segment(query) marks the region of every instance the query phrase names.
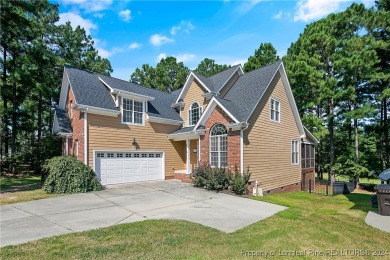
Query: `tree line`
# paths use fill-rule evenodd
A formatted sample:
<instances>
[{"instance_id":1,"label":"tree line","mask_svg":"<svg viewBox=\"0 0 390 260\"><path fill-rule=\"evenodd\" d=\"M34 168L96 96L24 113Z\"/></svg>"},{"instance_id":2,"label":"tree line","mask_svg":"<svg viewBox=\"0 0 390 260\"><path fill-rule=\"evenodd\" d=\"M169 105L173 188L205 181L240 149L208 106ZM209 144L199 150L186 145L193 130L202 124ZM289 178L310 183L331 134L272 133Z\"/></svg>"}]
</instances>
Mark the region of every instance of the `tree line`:
<instances>
[{"instance_id":1,"label":"tree line","mask_svg":"<svg viewBox=\"0 0 390 260\"><path fill-rule=\"evenodd\" d=\"M108 75L113 71L109 61L99 56L92 39L83 28L72 29L69 22L64 25L58 25L59 16L58 11L58 5L39 0L28 0L12 1L0 0L0 39L1 65L0 69L1 77L0 121L1 137L0 148L1 172L16 172L20 168L40 172L44 159L59 153L60 146L58 140L50 134L53 120L53 108L58 102L63 70L66 64Z\"/></svg>"}]
</instances>

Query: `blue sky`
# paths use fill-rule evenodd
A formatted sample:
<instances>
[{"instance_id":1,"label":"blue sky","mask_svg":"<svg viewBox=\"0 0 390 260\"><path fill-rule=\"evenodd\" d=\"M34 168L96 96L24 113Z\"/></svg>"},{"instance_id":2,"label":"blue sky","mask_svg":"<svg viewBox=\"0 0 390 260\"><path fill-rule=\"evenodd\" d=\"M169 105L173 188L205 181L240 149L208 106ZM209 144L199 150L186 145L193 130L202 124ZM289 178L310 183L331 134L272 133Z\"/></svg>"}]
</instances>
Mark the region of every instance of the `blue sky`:
<instances>
[{"instance_id":1,"label":"blue sky","mask_svg":"<svg viewBox=\"0 0 390 260\"><path fill-rule=\"evenodd\" d=\"M292 42L296 41L307 24L323 17L330 13L344 10L354 1L342 0L318 0L272 1L259 0L237 1L230 0L220 1L146 1L104 0L99 1L85 0L51 0L60 5L60 24L70 20L73 27L79 25L85 29L93 38L100 55L109 59L114 71L111 75L128 81L134 69L146 63L155 66L161 57L174 56L191 69L195 69L201 60L207 57L215 59L217 63L234 65L239 63L243 64L247 59L262 42L271 42L277 50L279 56L283 56ZM374 0L358 0L354 2L362 2L367 6L374 5Z\"/></svg>"}]
</instances>

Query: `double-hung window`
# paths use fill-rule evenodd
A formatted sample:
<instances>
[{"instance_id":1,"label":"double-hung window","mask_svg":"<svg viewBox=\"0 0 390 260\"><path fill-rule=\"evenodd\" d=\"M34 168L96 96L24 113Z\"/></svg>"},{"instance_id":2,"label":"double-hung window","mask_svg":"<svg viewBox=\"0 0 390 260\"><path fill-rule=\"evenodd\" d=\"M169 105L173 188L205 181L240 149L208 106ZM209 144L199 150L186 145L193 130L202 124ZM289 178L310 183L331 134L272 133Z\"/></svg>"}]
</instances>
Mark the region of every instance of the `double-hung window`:
<instances>
[{"instance_id":1,"label":"double-hung window","mask_svg":"<svg viewBox=\"0 0 390 260\"><path fill-rule=\"evenodd\" d=\"M133 99L122 98L122 121L123 123L144 125L143 124L144 116L143 117L144 107L144 103L139 101L131 100Z\"/></svg>"},{"instance_id":2,"label":"double-hung window","mask_svg":"<svg viewBox=\"0 0 390 260\"><path fill-rule=\"evenodd\" d=\"M212 128L210 132L210 163L212 167L226 167L227 165L227 131L225 127L221 124L217 124L212 127Z\"/></svg>"},{"instance_id":3,"label":"double-hung window","mask_svg":"<svg viewBox=\"0 0 390 260\"><path fill-rule=\"evenodd\" d=\"M292 140L292 164L299 164L299 142L295 140Z\"/></svg>"},{"instance_id":4,"label":"double-hung window","mask_svg":"<svg viewBox=\"0 0 390 260\"><path fill-rule=\"evenodd\" d=\"M201 112L201 108L202 109L198 103L196 102L194 102L191 106L189 110L189 126L196 125L196 124L200 118L202 110Z\"/></svg>"},{"instance_id":5,"label":"double-hung window","mask_svg":"<svg viewBox=\"0 0 390 260\"><path fill-rule=\"evenodd\" d=\"M270 116L271 120L276 122L280 122L280 102L276 100L271 98L271 103L270 101L271 110L270 108L271 113Z\"/></svg>"}]
</instances>

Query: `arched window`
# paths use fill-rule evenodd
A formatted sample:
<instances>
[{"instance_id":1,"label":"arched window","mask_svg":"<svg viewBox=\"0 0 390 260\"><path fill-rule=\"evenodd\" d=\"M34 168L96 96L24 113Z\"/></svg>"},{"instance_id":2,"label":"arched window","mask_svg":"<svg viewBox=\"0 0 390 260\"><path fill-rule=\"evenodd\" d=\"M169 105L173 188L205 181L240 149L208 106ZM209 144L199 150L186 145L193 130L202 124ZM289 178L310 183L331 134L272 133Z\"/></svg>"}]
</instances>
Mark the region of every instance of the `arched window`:
<instances>
[{"instance_id":1,"label":"arched window","mask_svg":"<svg viewBox=\"0 0 390 260\"><path fill-rule=\"evenodd\" d=\"M227 165L227 130L224 125L220 124L216 124L211 128L210 133L210 163L212 167L226 167Z\"/></svg>"},{"instance_id":2,"label":"arched window","mask_svg":"<svg viewBox=\"0 0 390 260\"><path fill-rule=\"evenodd\" d=\"M196 102L194 102L191 106L189 110L189 124L190 126L195 125L198 121L200 117L201 113L201 109L202 109L198 103Z\"/></svg>"}]
</instances>

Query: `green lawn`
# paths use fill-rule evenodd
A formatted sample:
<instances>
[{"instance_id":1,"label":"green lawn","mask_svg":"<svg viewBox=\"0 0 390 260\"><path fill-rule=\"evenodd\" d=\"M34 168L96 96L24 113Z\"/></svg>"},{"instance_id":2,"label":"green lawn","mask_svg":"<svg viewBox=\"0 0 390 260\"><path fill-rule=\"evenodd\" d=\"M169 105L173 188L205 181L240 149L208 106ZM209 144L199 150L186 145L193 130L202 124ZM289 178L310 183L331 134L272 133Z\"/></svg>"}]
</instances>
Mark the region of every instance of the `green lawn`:
<instances>
[{"instance_id":1,"label":"green lawn","mask_svg":"<svg viewBox=\"0 0 390 260\"><path fill-rule=\"evenodd\" d=\"M54 194L48 194L43 191L41 187L41 181L40 177L0 177L0 205L10 204L14 203L27 201L40 199L57 196L59 195Z\"/></svg>"},{"instance_id":2,"label":"green lawn","mask_svg":"<svg viewBox=\"0 0 390 260\"><path fill-rule=\"evenodd\" d=\"M390 254L390 234L378 230L365 224L364 219L370 209L370 194L359 194L341 195L333 197L300 192L279 194L256 198L260 200L284 205L290 208L272 217L249 226L232 234L228 234L197 224L184 221L162 220L157 220L126 224L85 232L69 234L45 239L16 246L3 247L0 253L0 259L140 259L224 259L241 258L243 251L257 251L258 253L275 252L277 258L281 258L278 252L296 251L305 252L307 258L317 258L310 253L336 249L345 250L356 249L367 250L372 254L376 250L386 250Z\"/></svg>"}]
</instances>

